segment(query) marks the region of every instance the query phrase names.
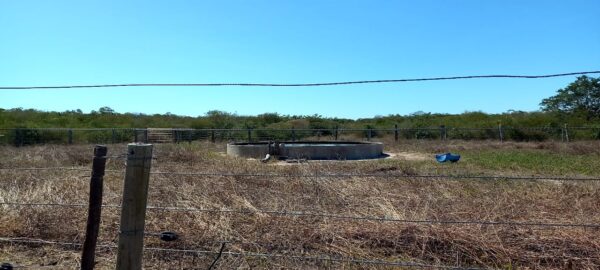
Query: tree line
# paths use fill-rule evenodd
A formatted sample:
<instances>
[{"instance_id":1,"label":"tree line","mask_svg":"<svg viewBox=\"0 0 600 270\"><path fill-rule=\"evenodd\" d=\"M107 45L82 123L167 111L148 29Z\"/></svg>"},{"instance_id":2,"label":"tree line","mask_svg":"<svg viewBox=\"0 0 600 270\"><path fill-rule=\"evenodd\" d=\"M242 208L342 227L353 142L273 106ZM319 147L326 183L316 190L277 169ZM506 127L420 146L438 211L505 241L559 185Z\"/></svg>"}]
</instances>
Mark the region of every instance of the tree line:
<instances>
[{"instance_id":1,"label":"tree line","mask_svg":"<svg viewBox=\"0 0 600 270\"><path fill-rule=\"evenodd\" d=\"M245 116L217 110L212 110L195 117L170 114L158 114L119 113L108 107L103 107L86 114L79 109L60 112L49 112L32 109L15 108L11 109L0 109L0 128L163 128L224 129L240 128L263 129L329 129L337 127L349 129L375 128L373 129L392 128L396 125L400 128L418 128L446 126L456 128L489 128L496 127L500 124L509 127L536 127L559 128L566 124L570 126L600 126L600 79L581 76L566 87L558 90L556 95L543 100L540 111L528 112L511 110L504 113L492 114L477 111L452 114L417 112L407 115L398 114L357 119L348 119L322 116L317 114L313 115L284 115L276 113L265 113L254 116Z\"/></svg>"}]
</instances>

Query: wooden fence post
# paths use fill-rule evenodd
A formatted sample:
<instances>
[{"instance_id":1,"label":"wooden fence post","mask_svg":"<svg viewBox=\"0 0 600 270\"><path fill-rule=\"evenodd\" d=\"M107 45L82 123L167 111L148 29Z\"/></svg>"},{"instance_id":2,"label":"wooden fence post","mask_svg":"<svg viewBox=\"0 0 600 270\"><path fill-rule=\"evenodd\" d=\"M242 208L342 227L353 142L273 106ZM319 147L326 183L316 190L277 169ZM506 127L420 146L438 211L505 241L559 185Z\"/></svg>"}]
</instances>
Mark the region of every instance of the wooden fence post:
<instances>
[{"instance_id":1,"label":"wooden fence post","mask_svg":"<svg viewBox=\"0 0 600 270\"><path fill-rule=\"evenodd\" d=\"M73 144L73 130L71 129L69 129L67 133L68 133L68 144Z\"/></svg>"},{"instance_id":2,"label":"wooden fence post","mask_svg":"<svg viewBox=\"0 0 600 270\"><path fill-rule=\"evenodd\" d=\"M394 136L395 142L398 142L399 138L399 133L398 126L399 125L395 124L394 129Z\"/></svg>"},{"instance_id":3,"label":"wooden fence post","mask_svg":"<svg viewBox=\"0 0 600 270\"><path fill-rule=\"evenodd\" d=\"M367 135L367 141L371 141L372 135L372 129L370 128L368 128Z\"/></svg>"},{"instance_id":4,"label":"wooden fence post","mask_svg":"<svg viewBox=\"0 0 600 270\"><path fill-rule=\"evenodd\" d=\"M113 127L112 132L111 143L114 144L116 143L116 132L114 128Z\"/></svg>"},{"instance_id":5,"label":"wooden fence post","mask_svg":"<svg viewBox=\"0 0 600 270\"><path fill-rule=\"evenodd\" d=\"M92 167L92 172L90 182L90 189L88 213L85 241L84 241L82 254L81 265L81 270L90 270L94 269L95 261L95 253L101 217L101 211L103 191L103 177L105 173L105 168L107 151L107 147L103 145L97 145L94 149L94 155Z\"/></svg>"},{"instance_id":6,"label":"wooden fence post","mask_svg":"<svg viewBox=\"0 0 600 270\"><path fill-rule=\"evenodd\" d=\"M442 140L446 140L446 127L445 125L441 125L440 128L440 139Z\"/></svg>"},{"instance_id":7,"label":"wooden fence post","mask_svg":"<svg viewBox=\"0 0 600 270\"><path fill-rule=\"evenodd\" d=\"M211 130L211 142L214 143L215 143L215 130L213 130L215 129Z\"/></svg>"},{"instance_id":8,"label":"wooden fence post","mask_svg":"<svg viewBox=\"0 0 600 270\"><path fill-rule=\"evenodd\" d=\"M138 141L138 130L136 127L134 130L134 142L137 143Z\"/></svg>"},{"instance_id":9,"label":"wooden fence post","mask_svg":"<svg viewBox=\"0 0 600 270\"><path fill-rule=\"evenodd\" d=\"M252 140L251 134L251 130L249 127L247 130L247 136L248 142L251 142Z\"/></svg>"},{"instance_id":10,"label":"wooden fence post","mask_svg":"<svg viewBox=\"0 0 600 270\"><path fill-rule=\"evenodd\" d=\"M16 147L20 147L24 145L24 133L23 129L17 128L13 131L15 131L15 138L14 143Z\"/></svg>"},{"instance_id":11,"label":"wooden fence post","mask_svg":"<svg viewBox=\"0 0 600 270\"><path fill-rule=\"evenodd\" d=\"M503 141L503 133L502 126L499 122L498 127L499 133L499 137L501 144Z\"/></svg>"},{"instance_id":12,"label":"wooden fence post","mask_svg":"<svg viewBox=\"0 0 600 270\"><path fill-rule=\"evenodd\" d=\"M569 136L566 122L564 125L564 130L566 143L567 142L571 141L569 140Z\"/></svg>"},{"instance_id":13,"label":"wooden fence post","mask_svg":"<svg viewBox=\"0 0 600 270\"><path fill-rule=\"evenodd\" d=\"M335 140L336 141L338 140L338 136L339 126L336 125L334 132Z\"/></svg>"},{"instance_id":14,"label":"wooden fence post","mask_svg":"<svg viewBox=\"0 0 600 270\"><path fill-rule=\"evenodd\" d=\"M148 128L144 129L144 143L148 143L148 129L146 129Z\"/></svg>"},{"instance_id":15,"label":"wooden fence post","mask_svg":"<svg viewBox=\"0 0 600 270\"><path fill-rule=\"evenodd\" d=\"M128 144L127 161L122 203L117 262L116 270L142 270L142 259L145 219L149 181L153 146L150 144Z\"/></svg>"},{"instance_id":16,"label":"wooden fence post","mask_svg":"<svg viewBox=\"0 0 600 270\"><path fill-rule=\"evenodd\" d=\"M292 141L296 141L296 134L295 129L293 126L291 130L292 136Z\"/></svg>"}]
</instances>

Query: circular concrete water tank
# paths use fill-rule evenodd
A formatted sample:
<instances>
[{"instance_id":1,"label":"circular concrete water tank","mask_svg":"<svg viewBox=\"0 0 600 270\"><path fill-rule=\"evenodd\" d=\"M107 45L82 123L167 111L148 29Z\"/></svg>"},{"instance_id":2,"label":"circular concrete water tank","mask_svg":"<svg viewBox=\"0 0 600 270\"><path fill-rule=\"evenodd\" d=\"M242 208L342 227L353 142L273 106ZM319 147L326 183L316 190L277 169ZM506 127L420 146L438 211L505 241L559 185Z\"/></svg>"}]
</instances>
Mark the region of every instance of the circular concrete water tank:
<instances>
[{"instance_id":1,"label":"circular concrete water tank","mask_svg":"<svg viewBox=\"0 0 600 270\"><path fill-rule=\"evenodd\" d=\"M297 141L289 142L282 142L270 143L266 142L250 143L231 143L227 145L227 155L234 156L252 158L263 158L268 154L274 155L286 158L293 159L326 160L351 160L379 158L383 156L383 144L378 142L352 142L330 141Z\"/></svg>"}]
</instances>

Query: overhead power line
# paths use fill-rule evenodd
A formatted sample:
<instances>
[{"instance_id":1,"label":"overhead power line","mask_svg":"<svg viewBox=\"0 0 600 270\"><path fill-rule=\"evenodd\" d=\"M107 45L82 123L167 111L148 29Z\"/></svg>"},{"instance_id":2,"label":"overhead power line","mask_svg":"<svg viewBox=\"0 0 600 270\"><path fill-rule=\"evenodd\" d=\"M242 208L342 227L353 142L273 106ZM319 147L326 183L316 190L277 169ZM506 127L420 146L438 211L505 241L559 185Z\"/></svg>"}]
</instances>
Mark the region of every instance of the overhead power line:
<instances>
[{"instance_id":1,"label":"overhead power line","mask_svg":"<svg viewBox=\"0 0 600 270\"><path fill-rule=\"evenodd\" d=\"M128 87L219 87L228 86L251 87L306 87L329 86L349 85L360 84L395 83L426 81L453 80L468 79L503 78L535 79L593 74L600 74L600 71L585 71L583 72L575 72L540 75L477 75L461 76L441 77L419 78L397 79L369 80L330 82L304 83L137 83L115 84L72 85L52 86L0 86L0 90L15 90L38 89L59 89L82 88L105 88Z\"/></svg>"}]
</instances>

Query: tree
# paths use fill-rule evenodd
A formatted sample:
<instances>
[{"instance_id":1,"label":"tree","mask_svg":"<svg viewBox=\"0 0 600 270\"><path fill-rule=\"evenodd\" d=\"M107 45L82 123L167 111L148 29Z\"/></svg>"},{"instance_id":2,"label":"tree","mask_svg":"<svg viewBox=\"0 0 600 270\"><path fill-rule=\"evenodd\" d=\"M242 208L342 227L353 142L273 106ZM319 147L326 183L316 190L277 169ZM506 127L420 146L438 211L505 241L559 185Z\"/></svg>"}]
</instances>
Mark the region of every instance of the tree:
<instances>
[{"instance_id":1,"label":"tree","mask_svg":"<svg viewBox=\"0 0 600 270\"><path fill-rule=\"evenodd\" d=\"M600 78L592 78L585 76L579 76L576 81L571 83L565 88L558 90L556 95L545 99L540 103L544 111L567 113L580 114L585 115L587 120L590 120L591 118L600 116Z\"/></svg>"},{"instance_id":2,"label":"tree","mask_svg":"<svg viewBox=\"0 0 600 270\"><path fill-rule=\"evenodd\" d=\"M100 108L99 109L99 113L102 114L114 114L115 112L112 108L105 106Z\"/></svg>"}]
</instances>

